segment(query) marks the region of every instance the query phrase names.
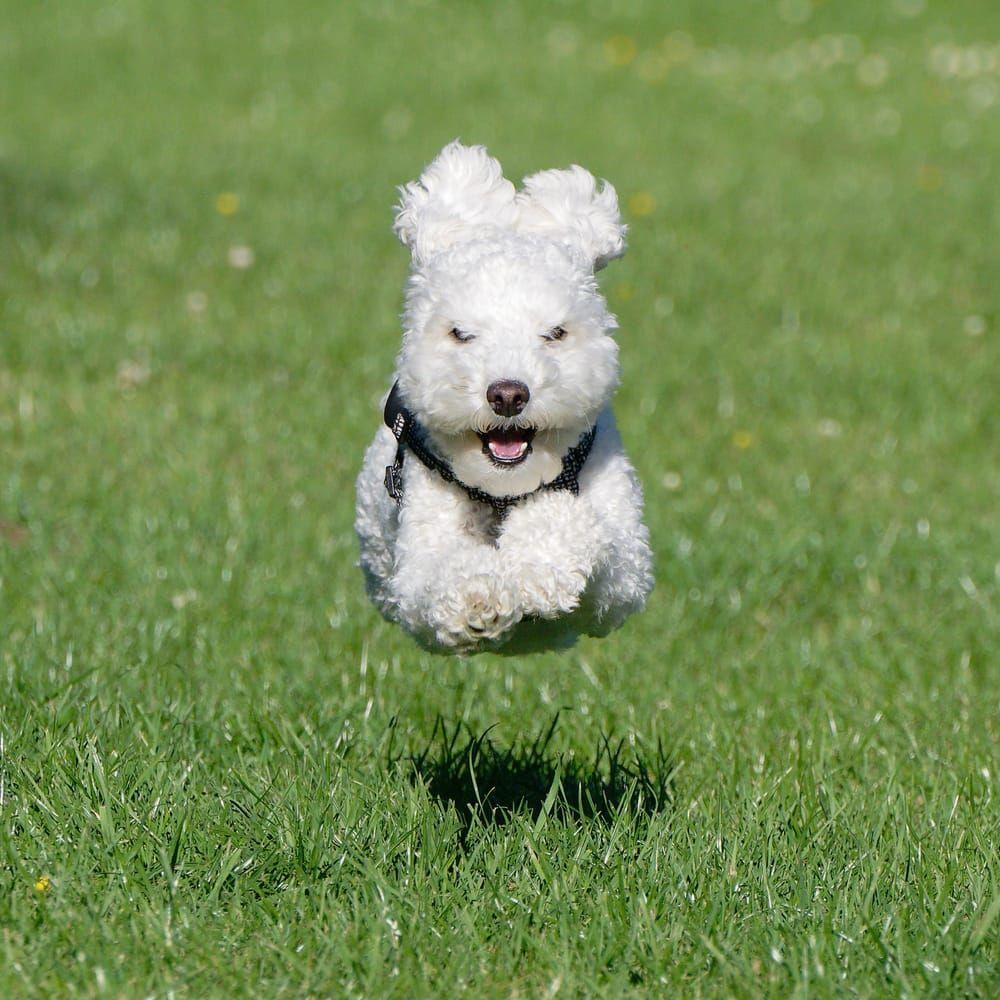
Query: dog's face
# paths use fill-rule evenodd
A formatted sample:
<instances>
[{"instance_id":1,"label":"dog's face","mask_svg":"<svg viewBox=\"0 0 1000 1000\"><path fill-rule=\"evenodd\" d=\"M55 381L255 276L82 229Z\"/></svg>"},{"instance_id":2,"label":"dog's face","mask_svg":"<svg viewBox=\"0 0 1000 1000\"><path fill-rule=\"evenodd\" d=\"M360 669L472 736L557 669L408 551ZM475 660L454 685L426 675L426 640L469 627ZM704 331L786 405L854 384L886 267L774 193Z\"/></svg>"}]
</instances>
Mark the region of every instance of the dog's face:
<instances>
[{"instance_id":1,"label":"dog's face","mask_svg":"<svg viewBox=\"0 0 1000 1000\"><path fill-rule=\"evenodd\" d=\"M558 475L564 453L577 442L607 404L617 382L617 345L610 335L616 326L594 279L594 270L625 249L613 188L597 192L592 176L578 168L535 175L518 195L483 149L451 144L416 183L405 188L396 228L415 256L406 299L404 339L397 372L402 395L460 480L498 496L528 492Z\"/></svg>"}]
</instances>

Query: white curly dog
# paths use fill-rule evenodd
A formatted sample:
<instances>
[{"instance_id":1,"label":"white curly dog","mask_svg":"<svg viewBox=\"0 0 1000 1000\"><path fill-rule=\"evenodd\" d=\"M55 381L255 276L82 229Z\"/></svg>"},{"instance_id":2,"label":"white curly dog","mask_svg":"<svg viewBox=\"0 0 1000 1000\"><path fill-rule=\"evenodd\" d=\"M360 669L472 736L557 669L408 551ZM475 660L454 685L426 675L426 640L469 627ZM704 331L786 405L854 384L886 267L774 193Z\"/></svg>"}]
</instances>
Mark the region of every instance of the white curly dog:
<instances>
[{"instance_id":1,"label":"white curly dog","mask_svg":"<svg viewBox=\"0 0 1000 1000\"><path fill-rule=\"evenodd\" d=\"M617 345L611 334L616 327L593 273L626 250L615 189L578 166L533 174L518 192L482 146L446 145L417 181L402 187L394 229L413 257L405 298L403 341L383 425L367 451L357 483L356 527L369 594L383 615L404 627L428 648L459 653L503 647L505 651L564 645L579 634L604 635L642 607L653 583L648 532L643 522L641 487L623 450L609 403L618 379Z\"/></svg>"}]
</instances>

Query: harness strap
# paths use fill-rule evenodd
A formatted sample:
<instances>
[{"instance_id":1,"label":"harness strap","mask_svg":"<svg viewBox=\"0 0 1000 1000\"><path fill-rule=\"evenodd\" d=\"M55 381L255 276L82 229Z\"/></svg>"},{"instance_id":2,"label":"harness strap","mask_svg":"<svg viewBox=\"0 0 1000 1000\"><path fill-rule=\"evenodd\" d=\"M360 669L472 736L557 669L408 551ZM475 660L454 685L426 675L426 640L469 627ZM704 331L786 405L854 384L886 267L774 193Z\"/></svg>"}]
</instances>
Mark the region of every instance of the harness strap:
<instances>
[{"instance_id":1,"label":"harness strap","mask_svg":"<svg viewBox=\"0 0 1000 1000\"><path fill-rule=\"evenodd\" d=\"M397 504L401 504L403 497L402 465L407 447L428 468L438 474L445 482L457 485L474 501L488 505L502 518L515 505L542 490L569 491L575 495L579 493L578 476L590 453L596 434L596 425L583 434L579 442L568 450L562 461L562 469L555 479L542 485L535 491L519 495L495 496L458 480L450 466L436 455L429 447L422 428L404 404L397 381L392 387L384 409L384 421L398 442L394 463L386 467L384 482L388 494Z\"/></svg>"}]
</instances>

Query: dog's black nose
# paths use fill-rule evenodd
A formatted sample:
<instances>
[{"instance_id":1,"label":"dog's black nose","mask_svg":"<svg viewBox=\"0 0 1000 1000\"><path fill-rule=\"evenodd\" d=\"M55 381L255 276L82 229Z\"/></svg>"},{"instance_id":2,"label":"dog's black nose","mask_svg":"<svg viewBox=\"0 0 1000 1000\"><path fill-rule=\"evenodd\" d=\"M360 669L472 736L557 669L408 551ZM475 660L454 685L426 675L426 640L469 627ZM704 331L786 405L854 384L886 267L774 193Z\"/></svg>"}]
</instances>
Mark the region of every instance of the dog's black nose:
<instances>
[{"instance_id":1,"label":"dog's black nose","mask_svg":"<svg viewBox=\"0 0 1000 1000\"><path fill-rule=\"evenodd\" d=\"M488 388L486 394L487 400L496 414L509 417L518 414L522 411L529 400L530 393L527 385L519 381L506 379L493 382Z\"/></svg>"}]
</instances>

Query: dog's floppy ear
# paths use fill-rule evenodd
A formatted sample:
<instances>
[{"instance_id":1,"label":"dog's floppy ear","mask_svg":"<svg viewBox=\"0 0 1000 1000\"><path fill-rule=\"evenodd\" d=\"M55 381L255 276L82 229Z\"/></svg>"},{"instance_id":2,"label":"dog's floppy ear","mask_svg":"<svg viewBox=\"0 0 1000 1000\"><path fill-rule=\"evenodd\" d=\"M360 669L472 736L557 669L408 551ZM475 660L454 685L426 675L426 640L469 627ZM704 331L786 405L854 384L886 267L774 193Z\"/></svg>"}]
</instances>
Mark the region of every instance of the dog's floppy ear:
<instances>
[{"instance_id":1,"label":"dog's floppy ear","mask_svg":"<svg viewBox=\"0 0 1000 1000\"><path fill-rule=\"evenodd\" d=\"M603 180L600 191L592 174L577 164L567 169L542 171L524 179L523 189L517 196L519 211L518 227L521 231L547 234L573 247L589 259L595 271L603 267L611 260L622 256L626 250L625 237L627 227L621 222L616 191L610 183Z\"/></svg>"},{"instance_id":2,"label":"dog's floppy ear","mask_svg":"<svg viewBox=\"0 0 1000 1000\"><path fill-rule=\"evenodd\" d=\"M466 146L456 140L446 145L417 180L401 187L394 229L401 242L410 249L415 263L421 264L439 251L473 236L484 226L510 227L517 219L514 186L504 178L499 162L488 154L484 146Z\"/></svg>"}]
</instances>

